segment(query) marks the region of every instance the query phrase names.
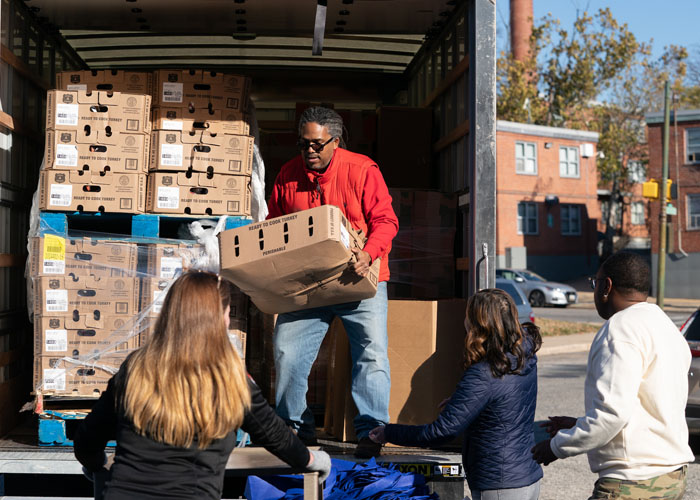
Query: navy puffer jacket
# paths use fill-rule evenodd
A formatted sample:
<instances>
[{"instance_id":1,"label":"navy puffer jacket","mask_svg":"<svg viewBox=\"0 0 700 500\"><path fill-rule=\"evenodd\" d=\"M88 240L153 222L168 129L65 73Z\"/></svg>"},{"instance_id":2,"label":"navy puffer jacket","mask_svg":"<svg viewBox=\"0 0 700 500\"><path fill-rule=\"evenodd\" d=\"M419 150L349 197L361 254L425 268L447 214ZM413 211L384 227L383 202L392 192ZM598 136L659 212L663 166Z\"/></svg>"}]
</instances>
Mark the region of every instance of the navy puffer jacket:
<instances>
[{"instance_id":1,"label":"navy puffer jacket","mask_svg":"<svg viewBox=\"0 0 700 500\"><path fill-rule=\"evenodd\" d=\"M533 354L524 364L520 374L516 375L511 374L498 378L494 377L487 362L483 361L469 367L464 373L451 399L433 423L420 426L389 424L384 431L388 442L405 446L429 446L445 442L464 432L463 463L470 490L487 490L526 487L543 477L542 468L532 459L530 449L535 445L533 429L537 392L537 357ZM516 359L509 355L514 365Z\"/></svg>"}]
</instances>

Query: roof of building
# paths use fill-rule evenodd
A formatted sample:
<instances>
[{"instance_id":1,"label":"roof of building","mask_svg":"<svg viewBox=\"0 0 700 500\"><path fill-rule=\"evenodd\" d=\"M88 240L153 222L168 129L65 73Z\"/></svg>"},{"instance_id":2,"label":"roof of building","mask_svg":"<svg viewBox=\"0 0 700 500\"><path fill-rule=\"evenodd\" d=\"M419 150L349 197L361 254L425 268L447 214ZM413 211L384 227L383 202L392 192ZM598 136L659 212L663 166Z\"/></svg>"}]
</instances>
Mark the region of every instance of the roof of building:
<instances>
[{"instance_id":1,"label":"roof of building","mask_svg":"<svg viewBox=\"0 0 700 500\"><path fill-rule=\"evenodd\" d=\"M679 122L700 121L700 109L695 109L691 110L677 110L675 119ZM645 115L645 117L647 124L659 124L664 122L664 112L653 112ZM674 114L673 110L670 114L670 119L672 123L674 120Z\"/></svg>"},{"instance_id":2,"label":"roof of building","mask_svg":"<svg viewBox=\"0 0 700 500\"><path fill-rule=\"evenodd\" d=\"M543 137L584 141L597 143L599 136L598 132L546 126L497 120L497 131L508 132Z\"/></svg>"}]
</instances>

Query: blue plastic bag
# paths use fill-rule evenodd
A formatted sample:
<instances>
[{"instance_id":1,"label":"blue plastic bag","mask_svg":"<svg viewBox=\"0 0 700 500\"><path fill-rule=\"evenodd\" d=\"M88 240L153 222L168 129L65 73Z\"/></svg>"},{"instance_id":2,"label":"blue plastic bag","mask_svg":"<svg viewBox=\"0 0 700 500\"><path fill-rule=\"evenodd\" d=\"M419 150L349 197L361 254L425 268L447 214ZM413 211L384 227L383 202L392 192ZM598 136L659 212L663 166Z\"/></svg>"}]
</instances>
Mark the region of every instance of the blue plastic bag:
<instances>
[{"instance_id":1,"label":"blue plastic bag","mask_svg":"<svg viewBox=\"0 0 700 500\"><path fill-rule=\"evenodd\" d=\"M356 463L332 458L332 470L324 485L324 498L328 500L439 500L438 494L430 493L423 475L409 472L403 473L396 469L378 465L373 457L367 463ZM303 500L303 479L298 476L283 476L249 477L246 484L245 495L248 500Z\"/></svg>"}]
</instances>

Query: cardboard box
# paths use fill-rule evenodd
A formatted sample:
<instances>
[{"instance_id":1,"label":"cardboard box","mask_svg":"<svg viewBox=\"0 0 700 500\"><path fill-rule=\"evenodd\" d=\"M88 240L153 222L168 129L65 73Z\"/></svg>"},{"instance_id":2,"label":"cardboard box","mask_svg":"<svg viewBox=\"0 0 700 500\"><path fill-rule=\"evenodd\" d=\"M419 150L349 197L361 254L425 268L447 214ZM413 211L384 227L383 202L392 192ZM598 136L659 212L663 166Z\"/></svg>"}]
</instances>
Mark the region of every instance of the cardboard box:
<instances>
[{"instance_id":1,"label":"cardboard box","mask_svg":"<svg viewBox=\"0 0 700 500\"><path fill-rule=\"evenodd\" d=\"M31 238L30 269L31 277L65 275L115 277L134 276L137 271L138 248L136 244L124 241L87 238L65 238L55 235L47 234L42 237Z\"/></svg>"},{"instance_id":2,"label":"cardboard box","mask_svg":"<svg viewBox=\"0 0 700 500\"><path fill-rule=\"evenodd\" d=\"M419 425L432 422L439 415L438 404L452 395L463 373L463 360L465 331L464 326L466 299L450 299L436 301L390 300L388 306L388 352L391 374L391 387L389 412L390 422L409 425ZM350 376L351 364L347 336L340 321L335 321L332 325L330 334L334 336L335 346L330 364L333 368L326 406L326 432L344 440L351 440L355 438L351 422L357 412L350 395Z\"/></svg>"},{"instance_id":3,"label":"cardboard box","mask_svg":"<svg viewBox=\"0 0 700 500\"><path fill-rule=\"evenodd\" d=\"M142 315L152 318L157 318L161 311L169 287L175 278L143 278L141 281L141 286L140 305L139 310Z\"/></svg>"},{"instance_id":4,"label":"cardboard box","mask_svg":"<svg viewBox=\"0 0 700 500\"><path fill-rule=\"evenodd\" d=\"M353 255L351 248L362 248L364 242L352 227L339 208L331 205L318 207L254 224L225 231L219 234L221 274L231 281L250 297L260 310L270 313L280 313L320 306L356 301L374 296L378 285L379 259L375 260L367 276L361 278L351 269L350 262Z\"/></svg>"},{"instance_id":5,"label":"cardboard box","mask_svg":"<svg viewBox=\"0 0 700 500\"><path fill-rule=\"evenodd\" d=\"M173 130L187 132L200 130L204 129L212 133L217 133L239 135L250 135L249 117L240 111L232 110L217 110L206 108L197 108L193 107L155 107L152 111L152 122L153 130Z\"/></svg>"},{"instance_id":6,"label":"cardboard box","mask_svg":"<svg viewBox=\"0 0 700 500\"><path fill-rule=\"evenodd\" d=\"M247 328L247 324L246 320L236 319L231 319L228 331L229 338L236 351L243 361L245 362L246 352Z\"/></svg>"},{"instance_id":7,"label":"cardboard box","mask_svg":"<svg viewBox=\"0 0 700 500\"><path fill-rule=\"evenodd\" d=\"M115 212L120 213L143 213L145 209L146 193L146 175L142 174L120 173L107 172L102 174L95 172L52 170L46 170L40 172L39 205L40 210L53 211Z\"/></svg>"},{"instance_id":8,"label":"cardboard box","mask_svg":"<svg viewBox=\"0 0 700 500\"><path fill-rule=\"evenodd\" d=\"M217 134L202 130L192 134L186 132L176 131L158 130L153 132L151 142L151 159L149 167L151 171L189 171L223 174L252 175L252 168L254 137L245 136Z\"/></svg>"},{"instance_id":9,"label":"cardboard box","mask_svg":"<svg viewBox=\"0 0 700 500\"><path fill-rule=\"evenodd\" d=\"M47 277L33 278L34 290L34 315L51 316L71 316L76 317L83 314L87 314L103 316L132 316L137 310L139 302L139 278L114 278L87 276L65 276Z\"/></svg>"},{"instance_id":10,"label":"cardboard box","mask_svg":"<svg viewBox=\"0 0 700 500\"><path fill-rule=\"evenodd\" d=\"M182 271L190 268L198 259L202 258L207 254L203 244L182 242L180 243L158 243L141 245L139 248L146 262L146 273L150 278L165 279L172 279L179 275Z\"/></svg>"},{"instance_id":11,"label":"cardboard box","mask_svg":"<svg viewBox=\"0 0 700 500\"><path fill-rule=\"evenodd\" d=\"M56 88L61 90L84 91L103 91L118 92L134 94L152 94L152 82L153 76L152 72L141 72L117 70L84 70L82 71L65 71L56 73Z\"/></svg>"},{"instance_id":12,"label":"cardboard box","mask_svg":"<svg viewBox=\"0 0 700 500\"><path fill-rule=\"evenodd\" d=\"M78 91L48 90L47 96L46 129L61 130L79 130L78 143L90 143L100 140L103 144L109 142L116 133L151 133L150 114L151 97L147 95L114 93L101 91L93 92Z\"/></svg>"},{"instance_id":13,"label":"cardboard box","mask_svg":"<svg viewBox=\"0 0 700 500\"><path fill-rule=\"evenodd\" d=\"M203 70L172 70L162 69L154 72L153 106L192 105L196 108L210 108L216 110L230 109L242 111L246 110L250 87L250 79L243 76Z\"/></svg>"},{"instance_id":14,"label":"cardboard box","mask_svg":"<svg viewBox=\"0 0 700 500\"><path fill-rule=\"evenodd\" d=\"M122 350L132 350L138 347L138 330L133 324L132 320L123 316L101 316L96 319L93 314L83 314L75 318L71 316L34 316L34 352L35 356L47 355L52 356L90 356L113 349Z\"/></svg>"},{"instance_id":15,"label":"cardboard box","mask_svg":"<svg viewBox=\"0 0 700 500\"><path fill-rule=\"evenodd\" d=\"M107 384L111 377L116 373L127 356L123 353L116 353L101 356L97 359L73 359L69 357L53 356L34 356L34 383L35 391L47 395L77 396L98 397L107 388Z\"/></svg>"},{"instance_id":16,"label":"cardboard box","mask_svg":"<svg viewBox=\"0 0 700 500\"><path fill-rule=\"evenodd\" d=\"M146 205L147 213L163 213L250 216L251 204L251 196L250 177L246 176L213 174L199 173L177 172L173 173L157 172L150 172L149 177Z\"/></svg>"},{"instance_id":17,"label":"cardboard box","mask_svg":"<svg viewBox=\"0 0 700 500\"><path fill-rule=\"evenodd\" d=\"M106 136L96 137L94 142L86 143L77 142L81 133L74 130L49 130L46 135L45 158L45 169L74 170L84 170L96 173L107 171L114 172L147 173L150 154L150 136L146 134L136 134L116 133L109 137L106 143L100 142Z\"/></svg>"}]
</instances>

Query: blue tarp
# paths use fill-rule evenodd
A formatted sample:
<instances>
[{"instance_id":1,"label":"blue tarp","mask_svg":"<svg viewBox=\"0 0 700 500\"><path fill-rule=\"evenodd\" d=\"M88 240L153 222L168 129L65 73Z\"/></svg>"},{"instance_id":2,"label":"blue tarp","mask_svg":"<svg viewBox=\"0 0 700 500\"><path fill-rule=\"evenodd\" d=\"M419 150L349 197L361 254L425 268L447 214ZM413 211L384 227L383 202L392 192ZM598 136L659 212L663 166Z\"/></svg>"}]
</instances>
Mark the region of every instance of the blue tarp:
<instances>
[{"instance_id":1,"label":"blue tarp","mask_svg":"<svg viewBox=\"0 0 700 500\"><path fill-rule=\"evenodd\" d=\"M365 463L356 463L332 458L332 471L324 485L323 495L326 500L439 500L438 494L430 493L423 475L414 473L403 473L395 469L377 465L374 458ZM246 484L245 497L249 500L303 500L303 479L298 476L285 476L249 477Z\"/></svg>"}]
</instances>

